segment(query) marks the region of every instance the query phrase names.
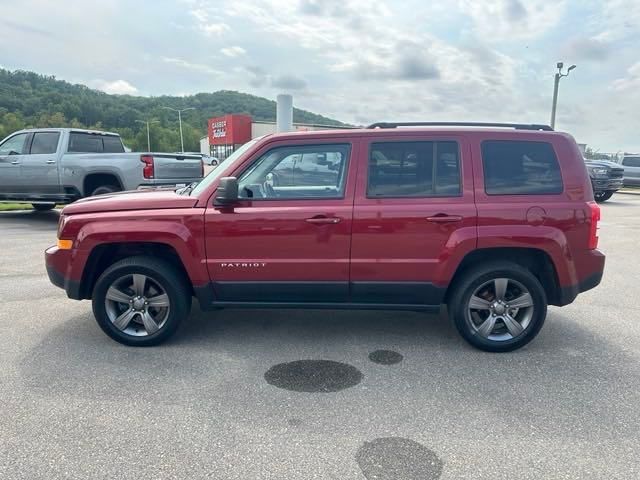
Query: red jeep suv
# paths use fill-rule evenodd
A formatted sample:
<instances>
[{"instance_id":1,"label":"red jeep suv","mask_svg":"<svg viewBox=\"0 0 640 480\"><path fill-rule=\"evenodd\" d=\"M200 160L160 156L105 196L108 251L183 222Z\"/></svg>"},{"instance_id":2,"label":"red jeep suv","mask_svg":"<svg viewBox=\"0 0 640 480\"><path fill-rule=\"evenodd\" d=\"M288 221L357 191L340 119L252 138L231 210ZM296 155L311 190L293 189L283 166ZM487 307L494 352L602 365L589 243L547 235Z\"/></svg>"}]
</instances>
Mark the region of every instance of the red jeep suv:
<instances>
[{"instance_id":1,"label":"red jeep suv","mask_svg":"<svg viewBox=\"0 0 640 480\"><path fill-rule=\"evenodd\" d=\"M59 221L58 244L45 251L48 277L72 299L91 299L98 324L111 338L128 345L155 345L169 338L189 312L194 295L205 310L223 307L438 310L443 303L461 335L475 347L490 351L509 351L531 342L544 324L548 304L560 306L571 303L579 293L597 286L603 274L604 256L597 248L597 226L600 215L582 156L572 136L539 124L377 123L366 129L286 133L265 136L243 145L200 182L179 190L123 192L82 199L64 208Z\"/></svg>"}]
</instances>

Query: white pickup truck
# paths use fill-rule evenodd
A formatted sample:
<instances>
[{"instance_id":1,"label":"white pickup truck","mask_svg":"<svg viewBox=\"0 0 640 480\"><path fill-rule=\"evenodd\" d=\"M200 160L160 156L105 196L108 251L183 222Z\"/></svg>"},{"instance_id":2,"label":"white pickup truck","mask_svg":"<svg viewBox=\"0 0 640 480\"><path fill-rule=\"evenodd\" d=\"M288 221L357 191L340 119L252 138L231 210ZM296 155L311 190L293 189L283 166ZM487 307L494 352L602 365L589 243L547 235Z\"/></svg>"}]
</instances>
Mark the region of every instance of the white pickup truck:
<instances>
[{"instance_id":1,"label":"white pickup truck","mask_svg":"<svg viewBox=\"0 0 640 480\"><path fill-rule=\"evenodd\" d=\"M183 185L200 180L203 175L203 162L199 156L186 154L142 153L127 153L119 135L107 132L64 128L22 130L14 133L0 142L0 202L30 202L38 210L49 210L57 204L71 203L79 198L113 192L140 188Z\"/></svg>"}]
</instances>

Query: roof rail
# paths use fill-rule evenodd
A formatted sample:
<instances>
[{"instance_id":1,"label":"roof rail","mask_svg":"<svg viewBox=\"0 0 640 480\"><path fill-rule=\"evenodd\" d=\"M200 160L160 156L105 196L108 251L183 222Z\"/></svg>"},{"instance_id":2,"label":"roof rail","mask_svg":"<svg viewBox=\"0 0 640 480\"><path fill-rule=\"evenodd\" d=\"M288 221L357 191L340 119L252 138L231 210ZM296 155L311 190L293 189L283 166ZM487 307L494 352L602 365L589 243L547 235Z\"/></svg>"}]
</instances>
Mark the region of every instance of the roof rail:
<instances>
[{"instance_id":1,"label":"roof rail","mask_svg":"<svg viewBox=\"0 0 640 480\"><path fill-rule=\"evenodd\" d=\"M367 129L384 128L410 127L427 126L459 126L512 128L519 130L530 130L553 131L553 128L548 125L538 124L499 123L469 122L377 122L366 127Z\"/></svg>"}]
</instances>

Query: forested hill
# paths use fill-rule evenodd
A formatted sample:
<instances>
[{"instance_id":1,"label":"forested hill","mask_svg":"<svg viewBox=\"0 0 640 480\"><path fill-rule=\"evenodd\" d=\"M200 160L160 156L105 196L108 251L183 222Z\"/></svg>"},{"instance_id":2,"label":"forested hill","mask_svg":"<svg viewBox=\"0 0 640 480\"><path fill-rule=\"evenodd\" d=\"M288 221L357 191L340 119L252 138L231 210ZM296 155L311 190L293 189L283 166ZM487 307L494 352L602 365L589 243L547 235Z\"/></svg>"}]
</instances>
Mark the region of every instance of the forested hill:
<instances>
[{"instance_id":1,"label":"forested hill","mask_svg":"<svg viewBox=\"0 0 640 480\"><path fill-rule=\"evenodd\" d=\"M71 127L101 129L120 132L126 144L134 150L146 150L146 127L135 120L159 120L151 128L152 150L157 151L179 151L179 141L177 113L161 108L165 106L176 108L196 107L183 114L183 131L186 151L199 151L199 139L206 134L206 123L208 118L229 113L248 113L256 120L275 120L276 103L268 99L234 91L220 91L212 93L203 93L182 97L167 96L147 97L124 95L112 95L80 85L74 85L51 76L44 76L31 72L0 69L0 140L15 130L31 127ZM299 109L294 109L294 122L339 125L338 121Z\"/></svg>"}]
</instances>

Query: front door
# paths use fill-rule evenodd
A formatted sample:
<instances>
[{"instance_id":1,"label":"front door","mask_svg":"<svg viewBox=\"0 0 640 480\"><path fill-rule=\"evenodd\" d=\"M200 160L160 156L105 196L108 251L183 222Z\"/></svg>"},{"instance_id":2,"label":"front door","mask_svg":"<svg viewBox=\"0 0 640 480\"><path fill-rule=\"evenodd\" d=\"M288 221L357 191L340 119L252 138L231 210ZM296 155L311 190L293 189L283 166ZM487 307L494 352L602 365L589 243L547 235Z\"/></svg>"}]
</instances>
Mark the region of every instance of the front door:
<instances>
[{"instance_id":1,"label":"front door","mask_svg":"<svg viewBox=\"0 0 640 480\"><path fill-rule=\"evenodd\" d=\"M58 197L62 190L60 185L59 170L59 166L57 163L57 152L60 136L60 132L52 132L40 131L34 133L30 142L30 146L21 161L21 169L19 183L20 189L32 198L39 197L43 199L50 197Z\"/></svg>"},{"instance_id":2,"label":"front door","mask_svg":"<svg viewBox=\"0 0 640 480\"><path fill-rule=\"evenodd\" d=\"M475 248L476 239L476 210L473 199L473 184L469 148L464 138L455 136L435 137L407 134L403 136L378 137L363 141L354 207L351 272L351 300L355 303L387 303L413 305L439 305L442 301L451 266L455 261L454 255L463 250Z\"/></svg>"},{"instance_id":3,"label":"front door","mask_svg":"<svg viewBox=\"0 0 640 480\"><path fill-rule=\"evenodd\" d=\"M338 141L313 145L300 145L272 142L256 153L253 159L239 168L233 175L238 178L240 203L232 209L207 208L205 231L208 270L213 283L215 301L222 303L338 303L348 301L349 257L355 183L354 151L350 143Z\"/></svg>"},{"instance_id":4,"label":"front door","mask_svg":"<svg viewBox=\"0 0 640 480\"><path fill-rule=\"evenodd\" d=\"M21 192L18 183L20 179L20 170L22 161L24 157L24 148L29 134L25 133L21 133L13 136L4 141L0 146L0 195L8 197L20 197L25 192Z\"/></svg>"}]
</instances>

